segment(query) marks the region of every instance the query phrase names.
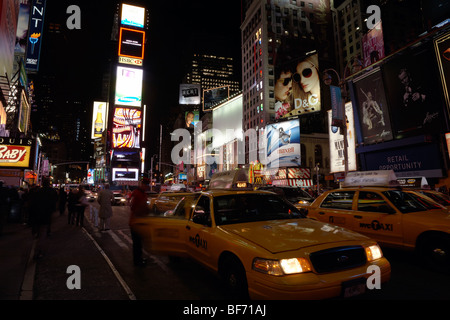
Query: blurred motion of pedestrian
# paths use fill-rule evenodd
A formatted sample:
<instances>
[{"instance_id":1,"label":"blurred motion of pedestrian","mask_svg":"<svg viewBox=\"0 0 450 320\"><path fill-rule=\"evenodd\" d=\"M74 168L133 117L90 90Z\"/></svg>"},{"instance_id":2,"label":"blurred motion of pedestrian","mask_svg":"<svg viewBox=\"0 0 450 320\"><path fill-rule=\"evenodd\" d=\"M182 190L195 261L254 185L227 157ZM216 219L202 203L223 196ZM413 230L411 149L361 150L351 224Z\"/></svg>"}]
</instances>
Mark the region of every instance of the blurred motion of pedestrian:
<instances>
[{"instance_id":1,"label":"blurred motion of pedestrian","mask_svg":"<svg viewBox=\"0 0 450 320\"><path fill-rule=\"evenodd\" d=\"M3 186L3 180L0 180L0 236L2 233L4 223L5 225L7 215L8 213L8 193L7 188Z\"/></svg>"},{"instance_id":2,"label":"blurred motion of pedestrian","mask_svg":"<svg viewBox=\"0 0 450 320\"><path fill-rule=\"evenodd\" d=\"M68 224L74 224L76 216L76 209L77 197L77 193L73 191L75 190L70 189L68 195L67 199L68 215Z\"/></svg>"},{"instance_id":3,"label":"blurred motion of pedestrian","mask_svg":"<svg viewBox=\"0 0 450 320\"><path fill-rule=\"evenodd\" d=\"M60 187L59 192L59 209L60 215L63 215L65 211L66 207L67 199L67 194L64 187Z\"/></svg>"},{"instance_id":4,"label":"blurred motion of pedestrian","mask_svg":"<svg viewBox=\"0 0 450 320\"><path fill-rule=\"evenodd\" d=\"M130 202L130 218L129 223L133 244L133 260L135 266L146 266L146 260L142 256L143 253L142 240L141 236L137 232L133 230L133 223L135 218L138 217L145 216L149 214L149 209L147 203L147 197L146 192L149 188L149 180L145 178L139 182L138 187L132 192Z\"/></svg>"},{"instance_id":5,"label":"blurred motion of pedestrian","mask_svg":"<svg viewBox=\"0 0 450 320\"><path fill-rule=\"evenodd\" d=\"M76 226L78 226L83 227L84 223L84 214L85 210L89 205L89 203L87 199L86 194L83 187L79 185L79 189L77 195L77 201L75 205L76 217L76 223L75 221Z\"/></svg>"},{"instance_id":6,"label":"blurred motion of pedestrian","mask_svg":"<svg viewBox=\"0 0 450 320\"><path fill-rule=\"evenodd\" d=\"M110 221L113 214L112 205L113 200L114 202L114 194L110 189L108 183L105 183L103 189L98 192L97 200L100 205L99 214L100 222L99 227L100 231L106 231L110 229Z\"/></svg>"},{"instance_id":7,"label":"blurred motion of pedestrian","mask_svg":"<svg viewBox=\"0 0 450 320\"><path fill-rule=\"evenodd\" d=\"M53 213L56 211L56 207L58 196L56 190L50 186L50 180L47 178L43 178L42 187L31 190L28 198L29 206L29 218L32 229L32 235L38 242L36 249L35 259L42 256L42 250L39 246L39 241L42 232L42 228L46 227L47 236L50 236L51 232L51 222Z\"/></svg>"}]
</instances>

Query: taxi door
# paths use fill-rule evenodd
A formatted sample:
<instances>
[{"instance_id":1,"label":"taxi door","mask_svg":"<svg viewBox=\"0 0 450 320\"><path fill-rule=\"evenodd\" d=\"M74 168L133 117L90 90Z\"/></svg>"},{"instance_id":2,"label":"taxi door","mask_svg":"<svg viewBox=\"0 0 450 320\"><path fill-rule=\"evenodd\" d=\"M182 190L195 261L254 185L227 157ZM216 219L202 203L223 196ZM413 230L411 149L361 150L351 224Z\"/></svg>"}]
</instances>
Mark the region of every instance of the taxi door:
<instances>
[{"instance_id":1,"label":"taxi door","mask_svg":"<svg viewBox=\"0 0 450 320\"><path fill-rule=\"evenodd\" d=\"M340 226L346 228L350 229L353 221L352 211L354 199L355 191L351 190L337 190L329 193L316 210L314 217L320 221Z\"/></svg>"},{"instance_id":2,"label":"taxi door","mask_svg":"<svg viewBox=\"0 0 450 320\"><path fill-rule=\"evenodd\" d=\"M206 265L211 266L212 262L211 259L211 236L213 232L212 219L212 210L211 199L205 195L201 195L186 226L186 245L188 254L196 260Z\"/></svg>"},{"instance_id":3,"label":"taxi door","mask_svg":"<svg viewBox=\"0 0 450 320\"><path fill-rule=\"evenodd\" d=\"M403 241L402 218L402 214L395 209L382 195L382 194L375 191L359 191L357 194L357 199L355 209L353 213L353 225L351 229L357 232L365 235L381 243L388 244L394 244L402 245Z\"/></svg>"}]
</instances>

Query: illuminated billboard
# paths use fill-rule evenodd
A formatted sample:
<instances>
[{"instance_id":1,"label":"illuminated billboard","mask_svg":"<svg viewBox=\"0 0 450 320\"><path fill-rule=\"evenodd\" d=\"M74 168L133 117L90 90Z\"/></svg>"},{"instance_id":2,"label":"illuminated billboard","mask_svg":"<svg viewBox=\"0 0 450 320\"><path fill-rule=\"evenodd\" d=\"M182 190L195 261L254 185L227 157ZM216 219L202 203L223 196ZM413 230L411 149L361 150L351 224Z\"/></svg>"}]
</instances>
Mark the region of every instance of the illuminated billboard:
<instances>
[{"instance_id":1,"label":"illuminated billboard","mask_svg":"<svg viewBox=\"0 0 450 320\"><path fill-rule=\"evenodd\" d=\"M306 114L313 112L317 112L321 110L321 97L320 88L321 78L319 68L318 53L293 59L291 58L299 55L294 51L294 47L290 48L283 48L276 57L275 68L274 90L270 92L269 96L275 99L275 118L279 119Z\"/></svg>"},{"instance_id":2,"label":"illuminated billboard","mask_svg":"<svg viewBox=\"0 0 450 320\"><path fill-rule=\"evenodd\" d=\"M26 134L27 133L30 116L30 105L28 100L26 94L25 90L22 90L21 94L20 105L19 113L18 126L19 131Z\"/></svg>"},{"instance_id":3,"label":"illuminated billboard","mask_svg":"<svg viewBox=\"0 0 450 320\"><path fill-rule=\"evenodd\" d=\"M190 105L200 105L201 101L201 97L200 93L201 89L199 84L182 84L180 85L179 98L179 104Z\"/></svg>"},{"instance_id":4,"label":"illuminated billboard","mask_svg":"<svg viewBox=\"0 0 450 320\"><path fill-rule=\"evenodd\" d=\"M295 120L285 121L277 123L268 124L265 129L267 167L269 168L286 167L301 166L300 155L301 150L300 141L300 124L298 119Z\"/></svg>"},{"instance_id":5,"label":"illuminated billboard","mask_svg":"<svg viewBox=\"0 0 450 320\"><path fill-rule=\"evenodd\" d=\"M228 100L229 98L229 86L221 86L223 87L219 87L206 90L203 91L203 111L209 111L216 106Z\"/></svg>"},{"instance_id":6,"label":"illuminated billboard","mask_svg":"<svg viewBox=\"0 0 450 320\"><path fill-rule=\"evenodd\" d=\"M27 47L26 54L26 62L25 66L28 71L38 71L42 39L43 28L44 24L44 13L46 4L45 0L33 0L31 7L31 11L30 22L29 26Z\"/></svg>"},{"instance_id":7,"label":"illuminated billboard","mask_svg":"<svg viewBox=\"0 0 450 320\"><path fill-rule=\"evenodd\" d=\"M140 109L116 107L114 111L113 119L112 138L112 147L115 149L127 148L129 149L140 148L140 139L141 135L142 123L141 115L142 113Z\"/></svg>"},{"instance_id":8,"label":"illuminated billboard","mask_svg":"<svg viewBox=\"0 0 450 320\"><path fill-rule=\"evenodd\" d=\"M339 172L345 172L344 140L344 135L342 135L339 128L332 125L332 111L328 110L329 130L330 159L330 173ZM357 170L356 161L356 157L355 146L356 148L354 123L353 110L351 102L345 104L345 127L347 131L347 156L348 170L352 171Z\"/></svg>"},{"instance_id":9,"label":"illuminated billboard","mask_svg":"<svg viewBox=\"0 0 450 320\"><path fill-rule=\"evenodd\" d=\"M144 59L144 54L145 32L143 31L136 30L125 28L120 28L119 44L119 48L118 55L124 57L140 59Z\"/></svg>"},{"instance_id":10,"label":"illuminated billboard","mask_svg":"<svg viewBox=\"0 0 450 320\"><path fill-rule=\"evenodd\" d=\"M34 143L33 139L20 138L0 137L0 168L6 168L10 167L15 168L29 168L32 149Z\"/></svg>"},{"instance_id":11,"label":"illuminated billboard","mask_svg":"<svg viewBox=\"0 0 450 320\"><path fill-rule=\"evenodd\" d=\"M97 139L101 138L103 133L107 126L107 118L108 104L105 102L99 102L95 101L93 107L92 129L91 134L91 139Z\"/></svg>"},{"instance_id":12,"label":"illuminated billboard","mask_svg":"<svg viewBox=\"0 0 450 320\"><path fill-rule=\"evenodd\" d=\"M117 69L116 87L115 96L115 104L124 106L137 107L141 107L142 97L142 91L143 71L144 70L140 69L118 66Z\"/></svg>"},{"instance_id":13,"label":"illuminated billboard","mask_svg":"<svg viewBox=\"0 0 450 320\"><path fill-rule=\"evenodd\" d=\"M139 169L137 168L112 168L112 180L115 181L138 181L139 175Z\"/></svg>"},{"instance_id":14,"label":"illuminated billboard","mask_svg":"<svg viewBox=\"0 0 450 320\"><path fill-rule=\"evenodd\" d=\"M120 22L122 25L126 25L139 28L144 28L145 16L145 8L131 5L127 4L122 4L121 17Z\"/></svg>"}]
</instances>

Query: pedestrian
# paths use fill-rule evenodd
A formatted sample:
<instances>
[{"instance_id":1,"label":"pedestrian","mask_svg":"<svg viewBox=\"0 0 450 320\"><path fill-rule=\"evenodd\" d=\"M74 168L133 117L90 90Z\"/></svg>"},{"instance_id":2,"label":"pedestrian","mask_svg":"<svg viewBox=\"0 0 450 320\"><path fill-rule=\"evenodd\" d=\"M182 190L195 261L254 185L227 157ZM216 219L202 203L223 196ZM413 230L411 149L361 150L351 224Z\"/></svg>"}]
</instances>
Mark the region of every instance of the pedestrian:
<instances>
[{"instance_id":1,"label":"pedestrian","mask_svg":"<svg viewBox=\"0 0 450 320\"><path fill-rule=\"evenodd\" d=\"M0 235L2 235L3 227L6 222L6 219L9 211L8 204L8 192L7 188L2 185L4 184L3 180L0 180Z\"/></svg>"},{"instance_id":2,"label":"pedestrian","mask_svg":"<svg viewBox=\"0 0 450 320\"><path fill-rule=\"evenodd\" d=\"M29 204L29 216L33 237L37 241L34 258L39 258L43 256L42 247L39 245L43 227L46 227L47 237L51 236L51 224L52 216L55 211L58 197L57 192L50 185L50 181L48 178L44 178L42 182L42 187L31 190L28 198Z\"/></svg>"},{"instance_id":3,"label":"pedestrian","mask_svg":"<svg viewBox=\"0 0 450 320\"><path fill-rule=\"evenodd\" d=\"M73 191L75 190L70 189L68 195L67 199L68 215L68 224L74 224L76 216L76 209L77 197L77 193Z\"/></svg>"},{"instance_id":4,"label":"pedestrian","mask_svg":"<svg viewBox=\"0 0 450 320\"><path fill-rule=\"evenodd\" d=\"M113 193L109 188L109 184L105 183L103 189L99 191L97 200L100 205L99 213L100 223L99 227L100 231L105 231L110 230L110 220L113 214L112 207L112 202L114 201L114 197Z\"/></svg>"},{"instance_id":5,"label":"pedestrian","mask_svg":"<svg viewBox=\"0 0 450 320\"><path fill-rule=\"evenodd\" d=\"M65 211L66 207L67 199L67 194L64 187L60 187L59 192L59 209L60 215L63 215Z\"/></svg>"},{"instance_id":6,"label":"pedestrian","mask_svg":"<svg viewBox=\"0 0 450 320\"><path fill-rule=\"evenodd\" d=\"M78 226L83 227L84 223L84 216L85 208L89 206L89 203L86 197L86 194L84 190L84 187L80 186L76 196L77 197L77 201L75 205L76 217L76 223L75 221L76 226Z\"/></svg>"},{"instance_id":7,"label":"pedestrian","mask_svg":"<svg viewBox=\"0 0 450 320\"><path fill-rule=\"evenodd\" d=\"M142 256L142 238L140 234L134 230L133 225L135 218L145 216L149 214L149 209L147 203L147 197L146 192L149 187L149 180L145 178L140 181L138 187L132 192L130 202L130 216L129 223L133 244L133 261L135 266L146 266L146 260Z\"/></svg>"}]
</instances>

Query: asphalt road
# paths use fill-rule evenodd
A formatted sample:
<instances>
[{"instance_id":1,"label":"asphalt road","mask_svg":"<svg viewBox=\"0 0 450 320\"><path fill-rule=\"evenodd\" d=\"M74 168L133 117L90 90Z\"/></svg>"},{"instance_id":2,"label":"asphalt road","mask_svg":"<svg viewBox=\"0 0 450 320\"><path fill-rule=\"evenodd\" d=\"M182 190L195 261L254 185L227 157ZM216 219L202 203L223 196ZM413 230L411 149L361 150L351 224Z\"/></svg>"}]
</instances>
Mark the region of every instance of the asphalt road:
<instances>
[{"instance_id":1,"label":"asphalt road","mask_svg":"<svg viewBox=\"0 0 450 320\"><path fill-rule=\"evenodd\" d=\"M193 261L186 259L170 260L164 256L147 256L148 262L147 267L139 268L132 265L131 238L128 226L128 206L115 206L110 230L106 232L99 232L90 221L88 212L84 229L67 224L66 216L58 217L54 224L55 231L51 239L47 240L49 254L37 263L34 296L36 300L138 300L214 302L221 301L233 301L233 297L226 290L217 277ZM390 282L383 284L381 290L372 290L365 294L351 299L355 300L450 300L450 274L441 274L424 268L413 254L397 250L384 249L384 254L391 263L392 273ZM80 273L80 288L68 289L71 273L67 271L69 266L78 266Z\"/></svg>"}]
</instances>

